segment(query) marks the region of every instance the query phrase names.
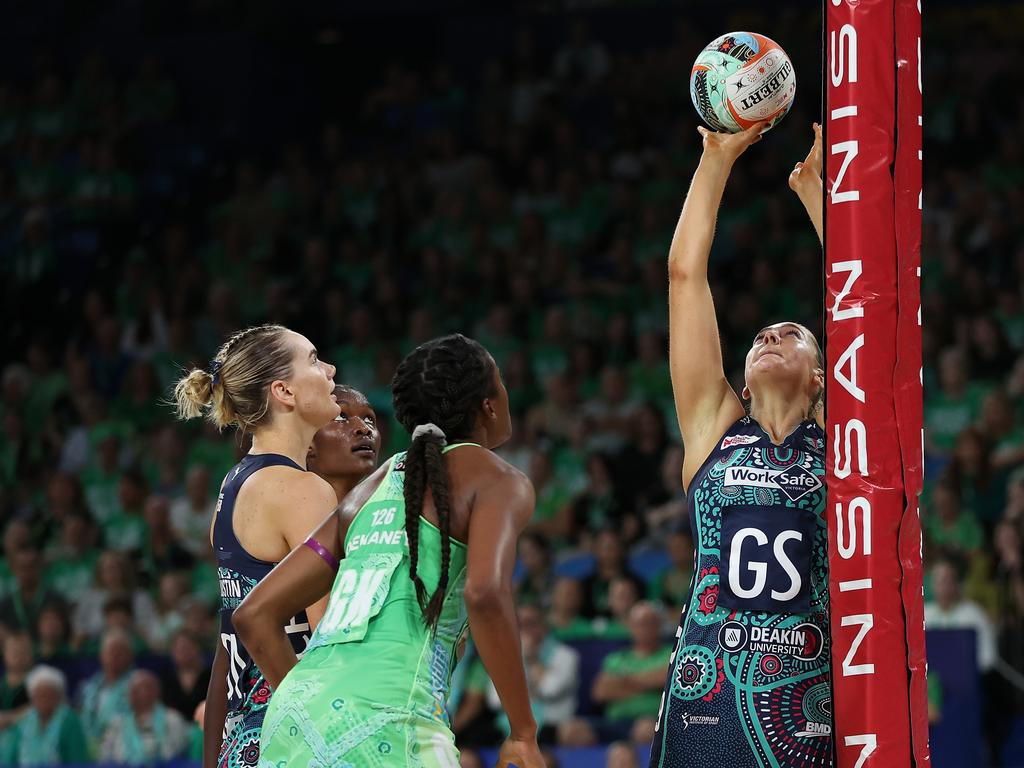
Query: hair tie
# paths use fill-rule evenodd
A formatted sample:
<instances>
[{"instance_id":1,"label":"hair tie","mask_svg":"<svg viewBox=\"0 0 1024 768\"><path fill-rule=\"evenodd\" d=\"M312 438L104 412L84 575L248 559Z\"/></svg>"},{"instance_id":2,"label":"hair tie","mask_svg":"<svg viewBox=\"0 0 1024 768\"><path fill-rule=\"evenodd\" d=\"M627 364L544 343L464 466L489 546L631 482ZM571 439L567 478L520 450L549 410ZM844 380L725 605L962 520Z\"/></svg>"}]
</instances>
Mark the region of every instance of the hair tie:
<instances>
[{"instance_id":1,"label":"hair tie","mask_svg":"<svg viewBox=\"0 0 1024 768\"><path fill-rule=\"evenodd\" d=\"M436 425L432 423L426 423L420 425L415 428L412 434L412 440L414 441L418 438L424 436L431 436L439 439L443 447L446 443L446 437L444 432Z\"/></svg>"},{"instance_id":2,"label":"hair tie","mask_svg":"<svg viewBox=\"0 0 1024 768\"><path fill-rule=\"evenodd\" d=\"M221 382L220 372L224 362L215 359L210 362L208 371L212 377L212 382L211 386L215 386Z\"/></svg>"}]
</instances>

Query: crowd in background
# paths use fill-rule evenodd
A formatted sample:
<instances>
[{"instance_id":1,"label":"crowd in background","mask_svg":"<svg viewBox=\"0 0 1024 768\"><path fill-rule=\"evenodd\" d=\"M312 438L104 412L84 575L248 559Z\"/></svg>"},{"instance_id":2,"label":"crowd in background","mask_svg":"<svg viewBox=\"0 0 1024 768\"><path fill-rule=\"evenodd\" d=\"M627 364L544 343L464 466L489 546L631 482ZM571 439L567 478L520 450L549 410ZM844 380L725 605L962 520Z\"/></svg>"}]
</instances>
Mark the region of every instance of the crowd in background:
<instances>
[{"instance_id":1,"label":"crowd in background","mask_svg":"<svg viewBox=\"0 0 1024 768\"><path fill-rule=\"evenodd\" d=\"M385 458L408 440L391 417L389 382L399 360L418 343L449 330L471 334L494 354L510 393L515 430L501 454L531 476L537 491L536 515L520 546L520 625L543 742L570 745L650 740L674 626L691 584L692 550L680 477L682 458L667 366L666 254L700 144L686 82L694 54L717 32L680 22L669 44L620 51L577 20L553 43L523 24L506 51L483 58L470 73L381 59L373 83L350 98L347 116L267 151L222 158L189 133L189 94L155 55L115 66L98 50L66 62L41 55L27 78L0 78L0 258L8 329L0 391L0 527L0 605L4 671L0 686L0 761L27 765L37 750L116 761L132 754L166 757L196 754L194 715L205 694L216 633L217 580L207 534L220 480L247 447L233 435L173 421L164 398L183 365L204 363L228 333L247 325L277 321L310 336L344 382L364 392L382 419ZM922 503L929 626L973 626L998 742L1024 698L1004 668L1024 676L1024 292L1020 209L1024 168L1016 136L1021 107L991 110L997 82L1011 74L1012 53L988 48L983 18L952 54L925 49L924 337L928 483ZM728 374L738 384L752 335L765 323L789 318L820 329L821 254L813 231L785 178L810 145L818 101L808 86L785 121L737 164L719 219L711 270ZM496 695L473 652L457 673L451 705L454 728L463 746L495 744L502 731ZM817 22L789 16L785 46L797 60L817 61ZM581 648L608 654L584 676ZM956 74L983 55L987 67L968 80ZM933 717L941 718L941 680L931 688Z\"/></svg>"}]
</instances>

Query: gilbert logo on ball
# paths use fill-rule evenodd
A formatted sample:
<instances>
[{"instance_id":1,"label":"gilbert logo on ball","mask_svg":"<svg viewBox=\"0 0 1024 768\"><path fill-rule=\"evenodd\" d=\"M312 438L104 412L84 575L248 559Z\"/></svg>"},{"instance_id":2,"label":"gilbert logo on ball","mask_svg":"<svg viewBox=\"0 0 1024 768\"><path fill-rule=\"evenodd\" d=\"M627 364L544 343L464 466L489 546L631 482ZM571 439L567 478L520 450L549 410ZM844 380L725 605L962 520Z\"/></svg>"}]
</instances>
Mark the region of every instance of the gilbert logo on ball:
<instances>
[{"instance_id":1,"label":"gilbert logo on ball","mask_svg":"<svg viewBox=\"0 0 1024 768\"><path fill-rule=\"evenodd\" d=\"M768 120L771 127L787 114L794 100L796 88L795 70L787 54L771 39L756 33L732 32L715 39L698 56L691 71L690 82L691 99L702 119L714 130L734 133L744 130L759 121Z\"/></svg>"}]
</instances>

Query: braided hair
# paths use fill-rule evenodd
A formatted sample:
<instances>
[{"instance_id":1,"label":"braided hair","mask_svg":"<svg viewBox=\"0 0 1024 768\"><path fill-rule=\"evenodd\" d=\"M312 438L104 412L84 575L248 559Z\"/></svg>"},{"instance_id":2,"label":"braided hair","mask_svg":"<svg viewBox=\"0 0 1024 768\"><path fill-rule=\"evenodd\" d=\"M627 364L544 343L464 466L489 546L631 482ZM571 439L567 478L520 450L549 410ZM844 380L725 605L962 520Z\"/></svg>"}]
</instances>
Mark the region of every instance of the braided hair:
<instances>
[{"instance_id":1,"label":"braided hair","mask_svg":"<svg viewBox=\"0 0 1024 768\"><path fill-rule=\"evenodd\" d=\"M484 399L495 395L494 362L481 344L460 334L454 334L429 341L416 348L399 365L392 381L394 412L399 423L411 434L421 425L429 423L438 426L443 436L432 430L418 430L405 457L404 501L406 514L405 525L410 555L410 575L427 626L434 630L437 625L448 584L451 549L451 505L449 479L442 452L446 438L452 442L469 437L475 424L477 410ZM429 597L417 571L419 552L419 522L428 487L438 515L442 553L441 571L437 587Z\"/></svg>"},{"instance_id":2,"label":"braided hair","mask_svg":"<svg viewBox=\"0 0 1024 768\"><path fill-rule=\"evenodd\" d=\"M221 346L207 370L196 368L183 377L175 386L174 397L178 418L189 419L204 416L221 430L228 426L237 426L242 432L251 431L266 420L269 409L269 386L275 379L287 379L292 373L292 352L287 343L287 329L279 325L264 325L247 328L235 333Z\"/></svg>"}]
</instances>

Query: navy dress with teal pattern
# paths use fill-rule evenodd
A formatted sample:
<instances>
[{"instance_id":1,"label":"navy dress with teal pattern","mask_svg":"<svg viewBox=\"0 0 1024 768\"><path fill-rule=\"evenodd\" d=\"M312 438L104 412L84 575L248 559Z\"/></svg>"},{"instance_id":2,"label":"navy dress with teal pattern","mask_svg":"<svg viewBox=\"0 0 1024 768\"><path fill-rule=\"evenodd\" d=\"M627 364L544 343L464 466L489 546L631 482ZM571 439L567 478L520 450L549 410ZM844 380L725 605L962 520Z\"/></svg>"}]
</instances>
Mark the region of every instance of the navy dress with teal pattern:
<instances>
[{"instance_id":1,"label":"navy dress with teal pattern","mask_svg":"<svg viewBox=\"0 0 1024 768\"><path fill-rule=\"evenodd\" d=\"M827 543L824 476L824 432L814 421L804 421L777 446L750 416L738 420L725 434L689 484L688 508L695 549L694 573L687 605L683 609L660 709L650 768L762 768L833 766Z\"/></svg>"},{"instance_id":2,"label":"navy dress with teal pattern","mask_svg":"<svg viewBox=\"0 0 1024 768\"><path fill-rule=\"evenodd\" d=\"M221 597L220 622L220 640L228 659L228 704L218 768L254 768L258 763L260 752L260 734L271 690L246 648L239 642L232 623L232 614L245 597L277 564L254 558L239 542L234 532L233 517L236 498L244 482L260 469L271 466L287 466L302 471L301 467L287 457L276 454L248 454L226 474L217 503L212 538L217 558ZM305 611L293 617L285 628L296 654L302 656L311 634Z\"/></svg>"}]
</instances>

